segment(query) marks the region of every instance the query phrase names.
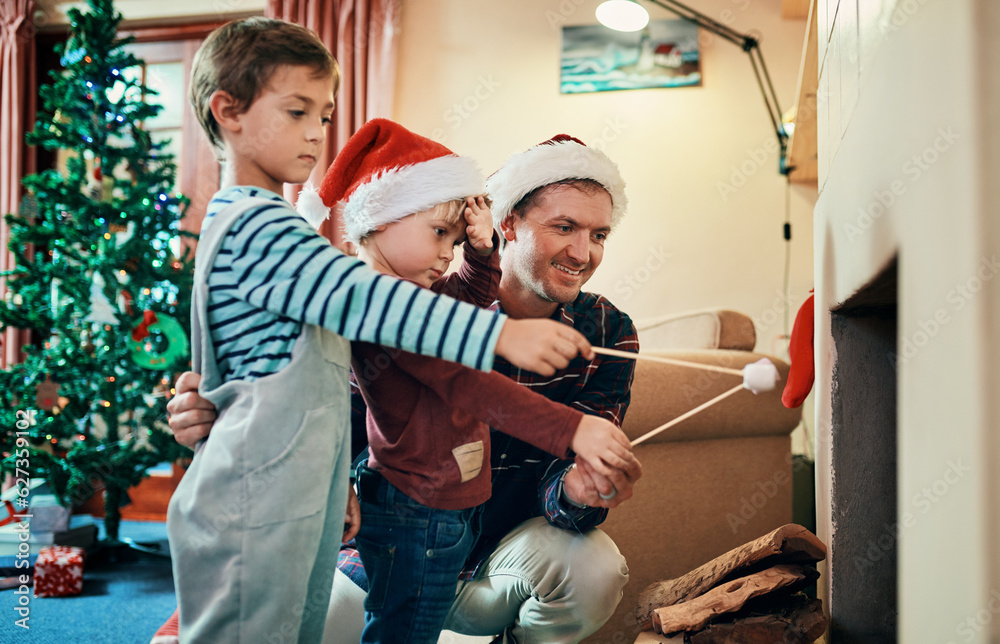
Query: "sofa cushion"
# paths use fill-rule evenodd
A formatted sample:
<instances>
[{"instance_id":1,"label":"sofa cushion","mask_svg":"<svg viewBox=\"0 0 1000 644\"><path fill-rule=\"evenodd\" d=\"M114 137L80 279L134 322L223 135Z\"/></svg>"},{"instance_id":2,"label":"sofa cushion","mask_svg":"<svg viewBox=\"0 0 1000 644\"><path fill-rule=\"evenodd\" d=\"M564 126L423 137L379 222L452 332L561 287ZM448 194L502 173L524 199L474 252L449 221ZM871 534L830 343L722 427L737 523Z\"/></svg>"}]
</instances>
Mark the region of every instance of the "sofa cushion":
<instances>
[{"instance_id":1,"label":"sofa cushion","mask_svg":"<svg viewBox=\"0 0 1000 644\"><path fill-rule=\"evenodd\" d=\"M724 349L753 351L756 341L756 334L752 319L740 312L722 309L713 309L668 316L636 322L641 350L648 351L690 349Z\"/></svg>"}]
</instances>

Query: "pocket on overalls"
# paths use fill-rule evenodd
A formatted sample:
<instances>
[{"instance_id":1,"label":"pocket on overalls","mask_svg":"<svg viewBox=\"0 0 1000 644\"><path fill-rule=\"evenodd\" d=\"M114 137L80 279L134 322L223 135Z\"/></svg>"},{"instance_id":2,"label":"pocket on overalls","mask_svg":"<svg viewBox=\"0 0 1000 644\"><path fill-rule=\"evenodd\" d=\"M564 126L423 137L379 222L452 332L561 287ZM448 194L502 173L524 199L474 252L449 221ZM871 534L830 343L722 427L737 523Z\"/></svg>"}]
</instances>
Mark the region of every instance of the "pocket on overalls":
<instances>
[{"instance_id":1,"label":"pocket on overalls","mask_svg":"<svg viewBox=\"0 0 1000 644\"><path fill-rule=\"evenodd\" d=\"M298 427L282 451L276 457L247 474L248 524L251 528L300 519L316 514L326 508L338 450L341 442L331 429L336 421L336 412L342 411L342 405L333 403L307 411Z\"/></svg>"}]
</instances>

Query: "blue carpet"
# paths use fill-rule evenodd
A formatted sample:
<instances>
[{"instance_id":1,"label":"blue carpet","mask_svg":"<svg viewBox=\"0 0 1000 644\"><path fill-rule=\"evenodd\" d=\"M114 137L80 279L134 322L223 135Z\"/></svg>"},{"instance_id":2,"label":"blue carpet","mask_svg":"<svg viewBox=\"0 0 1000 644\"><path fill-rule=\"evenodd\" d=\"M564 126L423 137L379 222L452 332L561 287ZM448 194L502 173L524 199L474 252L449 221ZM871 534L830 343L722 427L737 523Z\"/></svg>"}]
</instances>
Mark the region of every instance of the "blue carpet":
<instances>
[{"instance_id":1,"label":"blue carpet","mask_svg":"<svg viewBox=\"0 0 1000 644\"><path fill-rule=\"evenodd\" d=\"M108 561L100 551L89 555L85 565L82 595L62 598L30 598L29 631L14 625L19 616L15 609L18 597L12 589L0 591L0 641L4 644L147 644L155 631L171 614L176 607L170 562L167 558L124 554L115 561ZM123 521L118 536L141 543L159 543L161 553L168 553L165 524ZM101 539L104 526L98 521Z\"/></svg>"}]
</instances>

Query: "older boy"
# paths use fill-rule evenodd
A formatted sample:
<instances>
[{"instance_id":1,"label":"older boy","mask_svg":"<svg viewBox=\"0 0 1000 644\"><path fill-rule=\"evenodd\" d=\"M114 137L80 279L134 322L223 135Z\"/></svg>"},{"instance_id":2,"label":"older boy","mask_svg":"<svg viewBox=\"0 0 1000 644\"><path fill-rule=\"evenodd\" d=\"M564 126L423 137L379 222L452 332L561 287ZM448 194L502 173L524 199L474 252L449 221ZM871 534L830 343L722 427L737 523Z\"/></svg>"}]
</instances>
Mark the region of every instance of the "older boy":
<instances>
[{"instance_id":1,"label":"older boy","mask_svg":"<svg viewBox=\"0 0 1000 644\"><path fill-rule=\"evenodd\" d=\"M200 123L225 160L223 188L211 201L199 244L193 305L194 368L202 374L200 393L220 411L213 438L202 446L170 503L168 525L180 611L181 638L186 642L289 641L312 642L320 640L348 498L348 339L376 342L489 370L493 353L512 357L527 367L558 368L580 348L589 353L587 342L556 327L533 329L512 326L506 319L377 274L331 247L279 195L284 183L303 183L314 166L334 104L339 75L336 63L315 35L299 26L274 20L253 18L226 24L211 34L196 56L192 72L191 99ZM537 350L539 332L546 336L544 350Z\"/></svg>"}]
</instances>

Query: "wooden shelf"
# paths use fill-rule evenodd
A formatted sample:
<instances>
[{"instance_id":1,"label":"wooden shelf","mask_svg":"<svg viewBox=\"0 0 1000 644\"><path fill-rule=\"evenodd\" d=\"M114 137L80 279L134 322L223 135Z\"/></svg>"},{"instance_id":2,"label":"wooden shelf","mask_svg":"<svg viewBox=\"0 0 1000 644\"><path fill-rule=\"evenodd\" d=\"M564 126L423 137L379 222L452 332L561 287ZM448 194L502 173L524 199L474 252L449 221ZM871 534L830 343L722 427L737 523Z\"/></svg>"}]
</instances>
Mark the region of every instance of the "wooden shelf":
<instances>
[{"instance_id":1,"label":"wooden shelf","mask_svg":"<svg viewBox=\"0 0 1000 644\"><path fill-rule=\"evenodd\" d=\"M800 68L794 124L794 130L789 143L789 164L794 168L788 176L793 183L808 184L816 187L818 183L817 144L817 93L818 77L816 7L816 1L811 0L805 40ZM786 0L785 5L790 3Z\"/></svg>"}]
</instances>

